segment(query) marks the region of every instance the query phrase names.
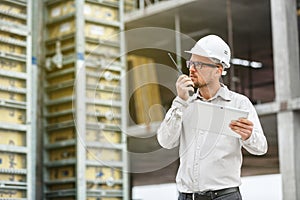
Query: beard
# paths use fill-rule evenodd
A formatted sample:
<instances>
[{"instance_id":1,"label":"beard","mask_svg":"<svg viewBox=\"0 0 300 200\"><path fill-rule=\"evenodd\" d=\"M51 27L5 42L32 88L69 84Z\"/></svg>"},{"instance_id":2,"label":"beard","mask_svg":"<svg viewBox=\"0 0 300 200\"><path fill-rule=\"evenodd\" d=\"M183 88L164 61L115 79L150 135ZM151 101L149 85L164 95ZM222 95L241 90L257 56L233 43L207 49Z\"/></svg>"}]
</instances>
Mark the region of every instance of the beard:
<instances>
[{"instance_id":1,"label":"beard","mask_svg":"<svg viewBox=\"0 0 300 200\"><path fill-rule=\"evenodd\" d=\"M194 86L196 88L201 88L199 89L206 87L208 87L212 82L213 81L211 77L212 77L212 72L206 75L208 76L206 77L200 74L196 75L197 74L192 74Z\"/></svg>"},{"instance_id":2,"label":"beard","mask_svg":"<svg viewBox=\"0 0 300 200\"><path fill-rule=\"evenodd\" d=\"M194 88L203 88L208 86L208 83L204 82L206 83L194 82Z\"/></svg>"}]
</instances>

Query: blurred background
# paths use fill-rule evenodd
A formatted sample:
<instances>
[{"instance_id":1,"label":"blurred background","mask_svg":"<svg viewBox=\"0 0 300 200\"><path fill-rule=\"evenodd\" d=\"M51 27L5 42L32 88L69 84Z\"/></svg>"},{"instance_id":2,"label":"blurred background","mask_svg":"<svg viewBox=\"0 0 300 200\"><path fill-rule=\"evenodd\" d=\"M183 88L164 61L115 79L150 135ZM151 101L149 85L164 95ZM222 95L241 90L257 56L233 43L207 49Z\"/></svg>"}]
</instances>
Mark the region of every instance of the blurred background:
<instances>
[{"instance_id":1,"label":"blurred background","mask_svg":"<svg viewBox=\"0 0 300 200\"><path fill-rule=\"evenodd\" d=\"M300 1L296 0L126 0L0 0L0 193L0 199L28 200L35 199L63 200L84 199L92 200L163 199L177 199L175 177L179 163L178 148L167 150L160 147L156 139L156 131L176 95L175 83L178 75L177 67L187 74L185 62L190 56L183 51L189 49L202 37L209 34L217 34L227 42L232 50L231 66L223 80L230 89L248 96L257 109L269 146L267 154L262 156L253 156L243 150L242 184L241 189L244 199L300 199L300 162L297 156L299 149L300 114L299 29ZM175 61L170 60L169 53Z\"/></svg>"}]
</instances>

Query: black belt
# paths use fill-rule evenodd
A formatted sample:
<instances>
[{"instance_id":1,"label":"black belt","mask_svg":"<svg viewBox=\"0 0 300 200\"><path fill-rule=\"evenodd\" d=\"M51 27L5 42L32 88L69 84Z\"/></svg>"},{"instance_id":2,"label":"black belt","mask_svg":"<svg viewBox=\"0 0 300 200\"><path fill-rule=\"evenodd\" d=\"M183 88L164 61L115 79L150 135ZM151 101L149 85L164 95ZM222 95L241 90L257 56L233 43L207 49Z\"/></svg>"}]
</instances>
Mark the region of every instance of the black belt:
<instances>
[{"instance_id":1,"label":"black belt","mask_svg":"<svg viewBox=\"0 0 300 200\"><path fill-rule=\"evenodd\" d=\"M201 199L205 199L205 196L208 199L214 199L221 196L232 193L237 192L239 192L239 188L237 187L231 187L233 188L219 189L221 190L209 191L202 192L188 193L180 193L180 195L182 195L186 197L186 199L190 199L194 200Z\"/></svg>"}]
</instances>

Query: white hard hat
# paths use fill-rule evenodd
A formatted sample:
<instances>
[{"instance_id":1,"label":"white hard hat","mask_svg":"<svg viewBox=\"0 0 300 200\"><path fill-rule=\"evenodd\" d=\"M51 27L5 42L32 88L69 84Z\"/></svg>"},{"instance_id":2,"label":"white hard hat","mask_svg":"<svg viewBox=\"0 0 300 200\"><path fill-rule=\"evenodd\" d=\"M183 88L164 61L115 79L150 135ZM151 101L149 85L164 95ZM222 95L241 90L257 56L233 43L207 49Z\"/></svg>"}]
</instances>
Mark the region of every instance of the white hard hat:
<instances>
[{"instance_id":1,"label":"white hard hat","mask_svg":"<svg viewBox=\"0 0 300 200\"><path fill-rule=\"evenodd\" d=\"M185 51L185 52L193 54L211 58L214 62L218 62L222 64L224 69L225 68L229 68L230 66L230 62L231 52L229 47L226 42L223 41L219 36L215 35L207 35L199 40L195 45L190 51Z\"/></svg>"}]
</instances>

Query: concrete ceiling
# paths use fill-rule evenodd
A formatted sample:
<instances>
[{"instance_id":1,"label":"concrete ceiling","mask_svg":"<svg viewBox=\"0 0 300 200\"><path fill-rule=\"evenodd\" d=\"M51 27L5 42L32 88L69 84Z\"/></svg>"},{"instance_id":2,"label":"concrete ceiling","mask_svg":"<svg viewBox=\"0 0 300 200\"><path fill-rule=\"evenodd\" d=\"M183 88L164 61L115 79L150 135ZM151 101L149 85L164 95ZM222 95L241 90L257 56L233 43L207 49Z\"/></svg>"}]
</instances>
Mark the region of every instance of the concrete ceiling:
<instances>
[{"instance_id":1,"label":"concrete ceiling","mask_svg":"<svg viewBox=\"0 0 300 200\"><path fill-rule=\"evenodd\" d=\"M219 34L225 41L229 42L228 35L227 10L226 0L171 0L167 1L162 1L149 7L143 11L138 11L125 15L125 22L126 32L126 44L128 52L138 49L135 53L153 58L158 63L173 66L166 53L161 52L166 51L176 53L176 46L174 30L175 28L175 17L178 13L180 19L181 47L181 57L187 60L189 55L185 54L184 50L190 49L198 39L207 34ZM251 69L252 76L249 79L249 70L239 66L235 67L236 74L238 74L240 83L246 87L239 92L243 92L255 101L262 102L274 101L274 89L271 24L270 0L231 0L233 40L232 50L235 58L239 58L254 61L258 61L263 63L263 68L258 70ZM166 85L174 84L174 80L170 79L171 83L166 83ZM157 27L164 28L164 31L157 28L146 28L149 27ZM162 74L157 75L163 78L168 76ZM154 49L159 49L158 53Z\"/></svg>"},{"instance_id":2,"label":"concrete ceiling","mask_svg":"<svg viewBox=\"0 0 300 200\"><path fill-rule=\"evenodd\" d=\"M171 29L175 29L175 15L179 13L180 19L180 32L188 35L194 39L197 40L204 35L211 33L214 33L219 35L228 41L228 37L226 0L199 0L195 1L185 1L186 3L179 6L164 6L164 1L157 6L157 11L159 8L166 7L160 12L155 12L155 10L147 12L140 12L140 15L127 15L126 20L126 29L129 29L145 27L161 27ZM248 57L260 59L266 56L270 57L272 54L270 6L270 0L231 0L233 32L233 46L235 57L248 58ZM175 5L182 1L171 0ZM138 40L137 35L136 34L134 40ZM142 36L141 40L146 40Z\"/></svg>"}]
</instances>

